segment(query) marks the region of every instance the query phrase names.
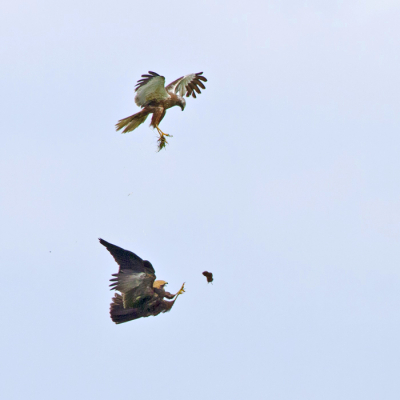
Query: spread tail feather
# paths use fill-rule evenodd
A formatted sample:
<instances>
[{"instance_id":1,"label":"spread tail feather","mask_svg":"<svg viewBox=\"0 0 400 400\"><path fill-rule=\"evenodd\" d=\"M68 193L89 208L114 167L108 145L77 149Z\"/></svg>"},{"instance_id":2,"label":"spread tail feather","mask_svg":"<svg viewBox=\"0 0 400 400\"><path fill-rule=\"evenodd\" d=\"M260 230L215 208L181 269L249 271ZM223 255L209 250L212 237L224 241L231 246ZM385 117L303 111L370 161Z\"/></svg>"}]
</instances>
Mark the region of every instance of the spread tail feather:
<instances>
[{"instance_id":1,"label":"spread tail feather","mask_svg":"<svg viewBox=\"0 0 400 400\"><path fill-rule=\"evenodd\" d=\"M121 132L124 133L130 132L135 129L146 120L148 115L149 115L149 112L143 110L139 112L126 118L119 120L117 124L116 125L116 130L118 131L122 129L122 128L126 128Z\"/></svg>"},{"instance_id":2,"label":"spread tail feather","mask_svg":"<svg viewBox=\"0 0 400 400\"><path fill-rule=\"evenodd\" d=\"M130 321L141 317L142 315L139 314L137 309L129 308L125 309L123 305L123 297L119 294L115 294L113 301L110 306L110 314L111 318L114 323L118 324Z\"/></svg>"},{"instance_id":3,"label":"spread tail feather","mask_svg":"<svg viewBox=\"0 0 400 400\"><path fill-rule=\"evenodd\" d=\"M144 309L138 308L124 308L123 303L123 298L120 294L116 293L110 305L110 317L114 323L119 324L130 321L140 318L159 315L161 313L169 312L173 306L176 300L176 298L172 301L162 301L149 307L145 307Z\"/></svg>"}]
</instances>

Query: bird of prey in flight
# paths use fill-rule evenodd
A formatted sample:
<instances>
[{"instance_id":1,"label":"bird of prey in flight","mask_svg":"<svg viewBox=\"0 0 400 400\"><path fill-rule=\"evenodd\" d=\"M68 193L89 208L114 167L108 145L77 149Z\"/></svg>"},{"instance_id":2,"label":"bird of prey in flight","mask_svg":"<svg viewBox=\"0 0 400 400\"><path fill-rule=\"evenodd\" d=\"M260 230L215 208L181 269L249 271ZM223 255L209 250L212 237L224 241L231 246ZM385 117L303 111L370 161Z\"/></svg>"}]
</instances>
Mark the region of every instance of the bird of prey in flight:
<instances>
[{"instance_id":1,"label":"bird of prey in flight","mask_svg":"<svg viewBox=\"0 0 400 400\"><path fill-rule=\"evenodd\" d=\"M164 288L167 282L160 280L156 280L155 270L150 262L142 259L132 252L125 250L102 239L99 239L100 243L107 248L119 266L119 272L115 274L111 274L116 278L111 279L111 290L119 291L121 294L116 293L110 306L110 314L112 321L118 324L144 317L153 316L170 311L179 295L185 292L183 284L180 290L174 295L164 290ZM169 299L174 301L167 301L163 298Z\"/></svg>"},{"instance_id":2,"label":"bird of prey in flight","mask_svg":"<svg viewBox=\"0 0 400 400\"><path fill-rule=\"evenodd\" d=\"M186 103L184 96L188 97L191 95L196 99L196 93L201 94L200 88L205 89L203 82L207 81L202 72L190 74L179 78L165 86L165 77L149 70L148 74L144 74L137 84L136 89L135 103L143 110L126 118L119 120L115 127L117 131L123 129L122 133L126 133L134 130L147 119L149 114L153 114L150 126L157 129L160 136L158 140L158 150L160 151L167 143L166 136L171 136L161 131L159 124L166 114L166 110L172 107L177 106L181 107L182 111L185 109Z\"/></svg>"}]
</instances>

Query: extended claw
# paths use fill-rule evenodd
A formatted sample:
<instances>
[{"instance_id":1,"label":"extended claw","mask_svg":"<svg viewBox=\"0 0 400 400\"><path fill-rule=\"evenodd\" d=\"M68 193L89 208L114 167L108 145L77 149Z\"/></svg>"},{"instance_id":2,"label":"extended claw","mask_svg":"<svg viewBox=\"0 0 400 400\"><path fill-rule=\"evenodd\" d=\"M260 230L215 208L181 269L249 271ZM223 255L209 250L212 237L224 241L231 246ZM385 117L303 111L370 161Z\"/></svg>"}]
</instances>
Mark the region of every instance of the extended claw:
<instances>
[{"instance_id":1,"label":"extended claw","mask_svg":"<svg viewBox=\"0 0 400 400\"><path fill-rule=\"evenodd\" d=\"M183 283L181 289L177 292L176 296L183 294L185 292L184 287L185 283Z\"/></svg>"},{"instance_id":2,"label":"extended claw","mask_svg":"<svg viewBox=\"0 0 400 400\"><path fill-rule=\"evenodd\" d=\"M165 137L174 137L171 135L167 134L162 131L161 130L157 125L156 128L160 136L158 140L158 151L159 151L165 147L168 143Z\"/></svg>"}]
</instances>

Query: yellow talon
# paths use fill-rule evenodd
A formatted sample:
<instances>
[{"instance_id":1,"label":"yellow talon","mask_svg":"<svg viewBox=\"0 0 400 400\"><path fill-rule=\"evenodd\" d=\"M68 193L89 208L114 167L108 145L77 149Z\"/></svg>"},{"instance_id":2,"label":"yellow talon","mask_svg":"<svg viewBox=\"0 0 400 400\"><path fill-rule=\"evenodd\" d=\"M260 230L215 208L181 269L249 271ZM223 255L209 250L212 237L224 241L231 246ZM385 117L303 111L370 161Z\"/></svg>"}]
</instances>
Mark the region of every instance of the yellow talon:
<instances>
[{"instance_id":1,"label":"yellow talon","mask_svg":"<svg viewBox=\"0 0 400 400\"><path fill-rule=\"evenodd\" d=\"M156 128L160 136L158 140L158 151L159 151L167 145L165 144L169 144L168 143L165 137L172 137L172 135L167 134L162 131L161 130L157 125Z\"/></svg>"},{"instance_id":2,"label":"yellow talon","mask_svg":"<svg viewBox=\"0 0 400 400\"><path fill-rule=\"evenodd\" d=\"M176 296L183 294L185 292L184 287L185 283L184 282L181 288L177 293Z\"/></svg>"}]
</instances>

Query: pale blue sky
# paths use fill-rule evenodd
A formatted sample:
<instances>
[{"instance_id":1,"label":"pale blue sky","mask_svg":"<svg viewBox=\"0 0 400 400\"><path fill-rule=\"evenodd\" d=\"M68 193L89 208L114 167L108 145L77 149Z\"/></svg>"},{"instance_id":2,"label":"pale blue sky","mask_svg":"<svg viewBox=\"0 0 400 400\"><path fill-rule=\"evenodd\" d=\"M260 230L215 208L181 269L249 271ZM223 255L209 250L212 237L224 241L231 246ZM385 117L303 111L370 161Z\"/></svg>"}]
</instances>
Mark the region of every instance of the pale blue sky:
<instances>
[{"instance_id":1,"label":"pale blue sky","mask_svg":"<svg viewBox=\"0 0 400 400\"><path fill-rule=\"evenodd\" d=\"M399 391L400 338L400 184L399 92L400 4L396 1L208 1L202 2L70 1L66 2L5 0L0 7L0 98L2 143L0 149L0 219L2 282L0 397L6 399L65 400L126 398L137 399L234 400L253 399L298 400L397 399ZM109 320L108 309L112 294L108 289L110 275L118 269L113 259L97 241L99 236L153 262L159 279L165 279L174 293L185 280L187 290L170 313L117 326ZM134 103L134 85L149 69L165 76L168 83L183 74L202 71L208 79L207 88L197 99L189 99L184 113L178 108L169 110L160 128L173 135L166 150L156 154L156 133L145 124L127 136L115 132L114 123L138 110ZM205 268L215 273L215 285L208 285L201 273Z\"/></svg>"}]
</instances>

